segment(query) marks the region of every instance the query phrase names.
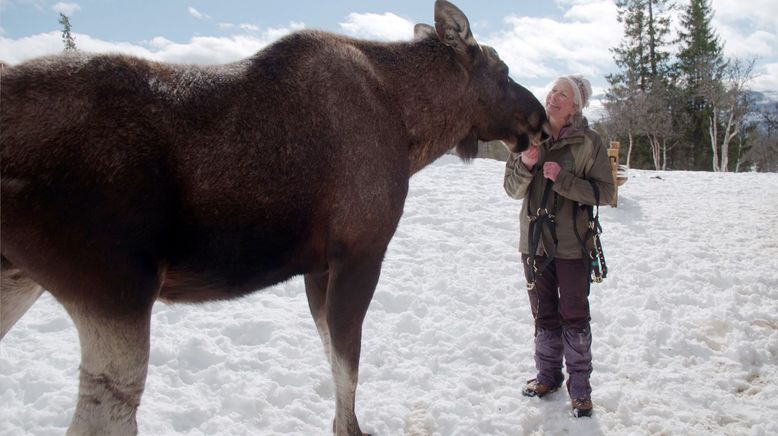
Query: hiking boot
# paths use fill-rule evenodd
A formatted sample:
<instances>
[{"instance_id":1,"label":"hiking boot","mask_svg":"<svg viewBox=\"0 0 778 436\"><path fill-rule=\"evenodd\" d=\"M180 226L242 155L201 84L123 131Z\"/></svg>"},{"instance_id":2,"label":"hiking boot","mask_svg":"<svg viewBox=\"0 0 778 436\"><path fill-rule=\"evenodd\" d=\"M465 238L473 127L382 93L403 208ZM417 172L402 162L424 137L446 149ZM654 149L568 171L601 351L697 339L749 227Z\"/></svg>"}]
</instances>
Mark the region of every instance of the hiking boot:
<instances>
[{"instance_id":1,"label":"hiking boot","mask_svg":"<svg viewBox=\"0 0 778 436\"><path fill-rule=\"evenodd\" d=\"M592 400L588 399L572 399L572 413L574 417L587 417L591 416L593 408Z\"/></svg>"},{"instance_id":2,"label":"hiking boot","mask_svg":"<svg viewBox=\"0 0 778 436\"><path fill-rule=\"evenodd\" d=\"M541 383L536 379L532 379L527 382L525 387L522 392L523 395L529 397L536 397L540 398L556 391L560 388L561 384L556 386L547 386Z\"/></svg>"}]
</instances>

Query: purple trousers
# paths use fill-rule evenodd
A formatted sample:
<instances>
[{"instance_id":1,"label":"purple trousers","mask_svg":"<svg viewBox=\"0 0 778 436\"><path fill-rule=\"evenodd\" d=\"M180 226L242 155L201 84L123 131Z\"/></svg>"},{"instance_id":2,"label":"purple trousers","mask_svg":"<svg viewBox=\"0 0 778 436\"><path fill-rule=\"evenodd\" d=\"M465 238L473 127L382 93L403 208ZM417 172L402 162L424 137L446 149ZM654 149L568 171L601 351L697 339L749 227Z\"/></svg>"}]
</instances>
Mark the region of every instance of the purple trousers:
<instances>
[{"instance_id":1,"label":"purple trousers","mask_svg":"<svg viewBox=\"0 0 778 436\"><path fill-rule=\"evenodd\" d=\"M528 290L530 305L535 324L535 359L538 382L548 386L560 386L564 378L562 371L563 358L569 375L567 386L571 399L587 399L591 397L590 375L592 371L590 316L588 297L590 286L588 266L580 259L554 259L536 280L536 288ZM525 276L529 282L527 255L522 255ZM542 265L546 257L536 256L536 265Z\"/></svg>"}]
</instances>

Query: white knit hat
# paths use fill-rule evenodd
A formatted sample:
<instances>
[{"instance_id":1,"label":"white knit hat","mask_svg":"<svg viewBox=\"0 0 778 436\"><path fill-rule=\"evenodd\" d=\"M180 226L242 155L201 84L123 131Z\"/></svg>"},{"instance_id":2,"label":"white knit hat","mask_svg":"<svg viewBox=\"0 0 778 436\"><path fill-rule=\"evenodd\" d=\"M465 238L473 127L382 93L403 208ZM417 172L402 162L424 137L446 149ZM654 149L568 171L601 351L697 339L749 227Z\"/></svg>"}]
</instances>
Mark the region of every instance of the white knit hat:
<instances>
[{"instance_id":1,"label":"white knit hat","mask_svg":"<svg viewBox=\"0 0 778 436\"><path fill-rule=\"evenodd\" d=\"M570 75L566 76L558 77L557 81L566 80L570 85L574 94L574 102L580 110L588 106L592 91L591 84L587 79L580 75Z\"/></svg>"}]
</instances>

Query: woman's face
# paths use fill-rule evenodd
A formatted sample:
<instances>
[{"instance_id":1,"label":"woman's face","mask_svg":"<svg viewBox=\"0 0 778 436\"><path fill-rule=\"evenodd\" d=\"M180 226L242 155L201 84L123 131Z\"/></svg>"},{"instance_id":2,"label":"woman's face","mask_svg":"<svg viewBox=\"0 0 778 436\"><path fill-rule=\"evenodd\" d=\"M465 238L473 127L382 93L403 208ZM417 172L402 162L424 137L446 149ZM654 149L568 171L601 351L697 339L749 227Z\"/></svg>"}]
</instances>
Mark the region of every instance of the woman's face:
<instances>
[{"instance_id":1,"label":"woman's face","mask_svg":"<svg viewBox=\"0 0 778 436\"><path fill-rule=\"evenodd\" d=\"M553 87L547 96L545 105L547 114L549 118L562 123L566 122L571 115L575 113L574 96L571 86L566 80L561 80L554 83Z\"/></svg>"}]
</instances>

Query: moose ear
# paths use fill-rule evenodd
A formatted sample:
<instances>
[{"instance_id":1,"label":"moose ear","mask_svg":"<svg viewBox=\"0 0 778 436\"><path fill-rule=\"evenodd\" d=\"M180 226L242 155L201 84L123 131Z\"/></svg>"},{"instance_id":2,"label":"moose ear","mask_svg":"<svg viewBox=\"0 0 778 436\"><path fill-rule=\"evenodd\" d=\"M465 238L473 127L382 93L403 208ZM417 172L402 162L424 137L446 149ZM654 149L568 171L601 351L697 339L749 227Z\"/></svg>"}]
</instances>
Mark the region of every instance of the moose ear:
<instances>
[{"instance_id":1,"label":"moose ear","mask_svg":"<svg viewBox=\"0 0 778 436\"><path fill-rule=\"evenodd\" d=\"M414 40L422 40L430 38L438 38L435 29L431 25L425 24L420 23L415 25L414 30Z\"/></svg>"},{"instance_id":2,"label":"moose ear","mask_svg":"<svg viewBox=\"0 0 778 436\"><path fill-rule=\"evenodd\" d=\"M435 29L438 36L443 43L455 49L457 53L468 58L470 48L479 46L472 35L468 19L461 10L454 5L444 0L437 0L435 4Z\"/></svg>"}]
</instances>

